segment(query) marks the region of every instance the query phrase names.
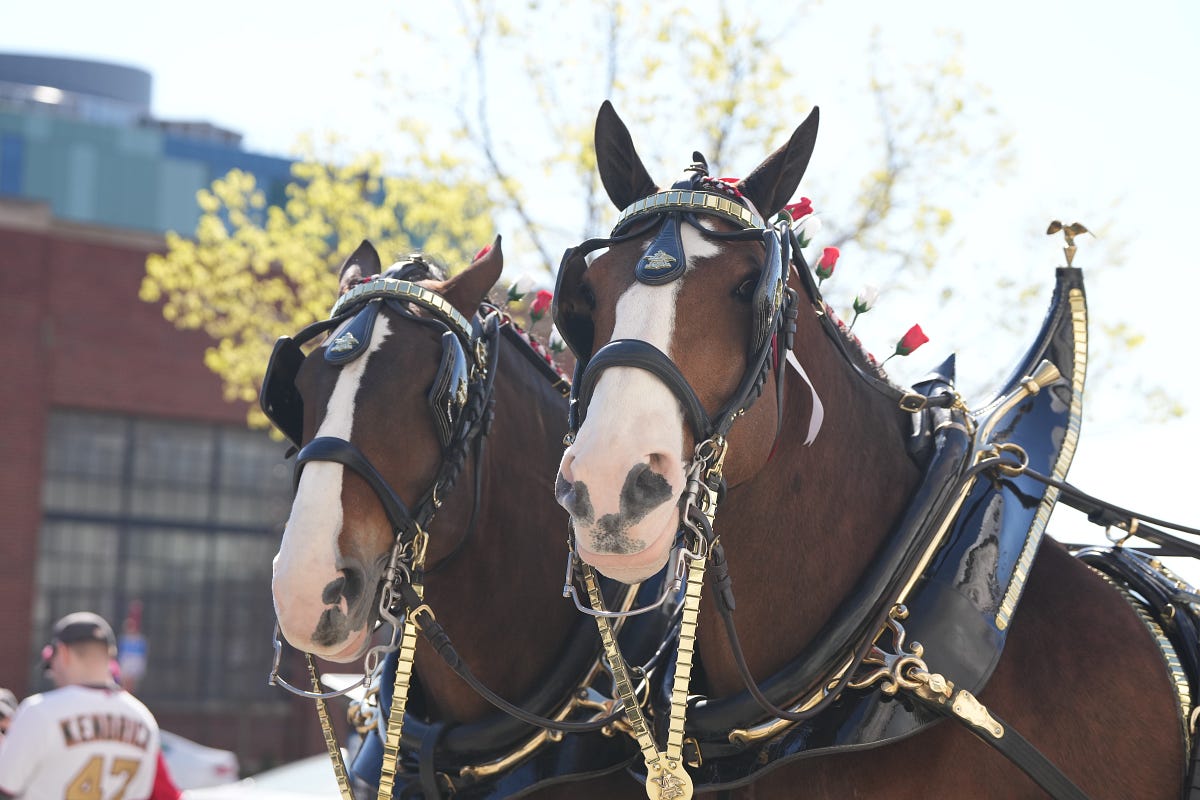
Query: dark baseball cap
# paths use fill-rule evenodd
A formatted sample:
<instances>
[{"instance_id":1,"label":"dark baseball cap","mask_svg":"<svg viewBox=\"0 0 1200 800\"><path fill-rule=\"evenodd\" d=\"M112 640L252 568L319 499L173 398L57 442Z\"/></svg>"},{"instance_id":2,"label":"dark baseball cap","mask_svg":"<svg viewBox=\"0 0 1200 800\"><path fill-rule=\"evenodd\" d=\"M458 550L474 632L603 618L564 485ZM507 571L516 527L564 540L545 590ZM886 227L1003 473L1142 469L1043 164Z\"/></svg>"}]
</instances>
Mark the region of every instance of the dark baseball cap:
<instances>
[{"instance_id":1,"label":"dark baseball cap","mask_svg":"<svg viewBox=\"0 0 1200 800\"><path fill-rule=\"evenodd\" d=\"M58 642L65 644L73 644L92 641L106 644L111 652L116 653L116 641L112 628L101 616L90 612L75 612L60 619L54 626L51 637L51 643Z\"/></svg>"}]
</instances>

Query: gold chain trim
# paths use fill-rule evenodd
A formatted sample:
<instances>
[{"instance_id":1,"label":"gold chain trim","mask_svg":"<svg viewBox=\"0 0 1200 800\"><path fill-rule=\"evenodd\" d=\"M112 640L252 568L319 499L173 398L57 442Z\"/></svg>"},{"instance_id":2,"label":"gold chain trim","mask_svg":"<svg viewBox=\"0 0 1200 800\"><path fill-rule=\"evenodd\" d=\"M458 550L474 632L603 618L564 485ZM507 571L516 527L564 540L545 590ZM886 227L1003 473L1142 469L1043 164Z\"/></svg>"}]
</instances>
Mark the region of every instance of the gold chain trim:
<instances>
[{"instance_id":1,"label":"gold chain trim","mask_svg":"<svg viewBox=\"0 0 1200 800\"><path fill-rule=\"evenodd\" d=\"M683 730L686 713L687 690L691 674L700 595L703 583L704 562L699 560L692 563L688 575L674 681L672 689L669 736L666 751L659 751L642 710L625 661L607 618L600 616L595 617L604 650L613 674L616 692L622 703L632 735L639 744L647 770L646 792L650 800L689 800L694 793L692 781L684 766L682 759ZM594 571L590 566L583 564L582 573L590 604L597 612L605 609Z\"/></svg>"},{"instance_id":2,"label":"gold chain trim","mask_svg":"<svg viewBox=\"0 0 1200 800\"><path fill-rule=\"evenodd\" d=\"M337 742L326 704L325 699L317 698L315 702L323 736L333 767L338 786L343 800L354 800L341 750ZM316 666L311 654L305 653L306 662L314 693L318 693L322 691Z\"/></svg>"},{"instance_id":3,"label":"gold chain trim","mask_svg":"<svg viewBox=\"0 0 1200 800\"><path fill-rule=\"evenodd\" d=\"M416 609L410 609L403 624L403 631L398 651L398 660L394 682L391 708L388 718L378 790L377 800L391 800L395 775L399 764L402 730L408 697L415 653L417 632ZM411 584L417 595L423 599L423 584L414 578ZM418 609L428 610L428 605L421 604Z\"/></svg>"}]
</instances>

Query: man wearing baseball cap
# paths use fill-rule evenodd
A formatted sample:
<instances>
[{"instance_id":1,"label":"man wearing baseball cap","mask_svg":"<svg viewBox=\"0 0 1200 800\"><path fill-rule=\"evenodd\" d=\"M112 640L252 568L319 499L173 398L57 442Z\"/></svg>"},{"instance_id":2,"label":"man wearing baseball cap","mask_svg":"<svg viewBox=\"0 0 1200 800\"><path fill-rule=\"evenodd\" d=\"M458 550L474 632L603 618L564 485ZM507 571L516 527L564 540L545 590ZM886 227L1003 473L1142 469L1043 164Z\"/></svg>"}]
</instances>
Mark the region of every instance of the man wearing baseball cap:
<instances>
[{"instance_id":1,"label":"man wearing baseball cap","mask_svg":"<svg viewBox=\"0 0 1200 800\"><path fill-rule=\"evenodd\" d=\"M150 712L141 702L115 684L109 666L117 651L113 630L103 618L90 612L76 612L58 620L42 656L46 672L58 688L23 700L13 715L8 733L0 744L0 798L123 797L127 800L143 800L151 796L160 748L158 725Z\"/></svg>"}]
</instances>

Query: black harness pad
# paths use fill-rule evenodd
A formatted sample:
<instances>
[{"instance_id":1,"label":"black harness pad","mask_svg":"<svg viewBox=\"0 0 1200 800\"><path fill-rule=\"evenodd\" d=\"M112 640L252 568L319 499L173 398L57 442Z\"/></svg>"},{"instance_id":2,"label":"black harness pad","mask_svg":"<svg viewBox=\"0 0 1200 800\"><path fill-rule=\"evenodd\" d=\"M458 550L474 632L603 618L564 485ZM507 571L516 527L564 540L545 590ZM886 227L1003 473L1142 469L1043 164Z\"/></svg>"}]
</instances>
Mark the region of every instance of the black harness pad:
<instances>
[{"instance_id":1,"label":"black harness pad","mask_svg":"<svg viewBox=\"0 0 1200 800\"><path fill-rule=\"evenodd\" d=\"M680 214L672 213L666 215L660 232L635 267L635 276L641 283L649 285L660 285L672 282L682 276L686 269L687 263L682 241Z\"/></svg>"},{"instance_id":2,"label":"black harness pad","mask_svg":"<svg viewBox=\"0 0 1200 800\"><path fill-rule=\"evenodd\" d=\"M289 440L299 446L303 429L303 405L301 396L295 384L296 376L305 357L299 345L291 337L281 336L276 342L268 363L260 393L260 406L265 414Z\"/></svg>"},{"instance_id":3,"label":"black harness pad","mask_svg":"<svg viewBox=\"0 0 1200 800\"><path fill-rule=\"evenodd\" d=\"M381 303L380 299L369 302L342 328L338 334L325 348L324 357L329 364L341 365L356 359L365 353L370 344L371 336Z\"/></svg>"},{"instance_id":4,"label":"black harness pad","mask_svg":"<svg viewBox=\"0 0 1200 800\"><path fill-rule=\"evenodd\" d=\"M434 418L436 432L442 445L449 446L453 439L457 421L468 400L469 384L467 361L461 342L453 331L447 330L441 335L442 356L438 371L428 394L428 399Z\"/></svg>"}]
</instances>

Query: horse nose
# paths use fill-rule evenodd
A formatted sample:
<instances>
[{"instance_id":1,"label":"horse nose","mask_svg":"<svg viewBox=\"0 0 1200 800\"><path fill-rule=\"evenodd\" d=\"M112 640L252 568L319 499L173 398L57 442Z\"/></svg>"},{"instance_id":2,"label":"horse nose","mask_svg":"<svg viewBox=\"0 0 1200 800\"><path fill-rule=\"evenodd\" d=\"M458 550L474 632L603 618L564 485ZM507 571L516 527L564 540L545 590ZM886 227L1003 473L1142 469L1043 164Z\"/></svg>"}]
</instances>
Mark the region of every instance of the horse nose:
<instances>
[{"instance_id":1,"label":"horse nose","mask_svg":"<svg viewBox=\"0 0 1200 800\"><path fill-rule=\"evenodd\" d=\"M568 451L562 460L556 482L555 494L560 504L577 520L590 522L595 513L592 499L602 495L618 502L619 514L639 518L652 509L671 499L671 469L681 469L678 459L664 453L654 453L642 456L630 466L627 460L623 468L618 460L588 458L586 453L581 455Z\"/></svg>"},{"instance_id":2,"label":"horse nose","mask_svg":"<svg viewBox=\"0 0 1200 800\"><path fill-rule=\"evenodd\" d=\"M655 463L661 463L662 457L651 456L647 463L635 465L628 473L621 491L620 506L624 515L639 519L651 510L671 499L672 495L670 483L661 471L654 469Z\"/></svg>"}]
</instances>

